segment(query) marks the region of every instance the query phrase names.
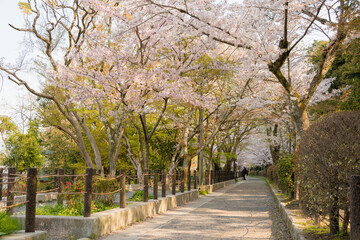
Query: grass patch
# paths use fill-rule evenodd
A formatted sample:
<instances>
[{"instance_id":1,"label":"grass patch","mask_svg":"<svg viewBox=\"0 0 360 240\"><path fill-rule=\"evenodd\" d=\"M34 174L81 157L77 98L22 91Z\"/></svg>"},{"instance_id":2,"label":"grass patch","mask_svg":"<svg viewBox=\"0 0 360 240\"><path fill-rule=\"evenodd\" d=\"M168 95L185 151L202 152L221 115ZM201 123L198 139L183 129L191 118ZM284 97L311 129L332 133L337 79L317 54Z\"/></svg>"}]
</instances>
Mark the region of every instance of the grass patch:
<instances>
[{"instance_id":1,"label":"grass patch","mask_svg":"<svg viewBox=\"0 0 360 240\"><path fill-rule=\"evenodd\" d=\"M77 208L71 208L65 205L66 204L62 205L58 204L56 205L46 205L39 207L36 208L36 215L43 215L64 216L83 216L84 210L82 205ZM112 209L118 207L118 205L107 205L100 202L93 202L91 208L91 213L101 212L104 211Z\"/></svg>"},{"instance_id":2,"label":"grass patch","mask_svg":"<svg viewBox=\"0 0 360 240\"><path fill-rule=\"evenodd\" d=\"M135 192L131 198L129 198L129 201L136 201L140 202L144 200L143 199L144 195L143 190L139 190ZM148 199L153 199L153 196L150 194L148 194Z\"/></svg>"},{"instance_id":3,"label":"grass patch","mask_svg":"<svg viewBox=\"0 0 360 240\"><path fill-rule=\"evenodd\" d=\"M21 229L21 225L16 219L10 218L10 216L4 212L0 212L0 236L6 235L14 232Z\"/></svg>"},{"instance_id":4,"label":"grass patch","mask_svg":"<svg viewBox=\"0 0 360 240\"><path fill-rule=\"evenodd\" d=\"M208 191L206 190L200 190L199 193L201 195L207 195L208 193Z\"/></svg>"},{"instance_id":5,"label":"grass patch","mask_svg":"<svg viewBox=\"0 0 360 240\"><path fill-rule=\"evenodd\" d=\"M318 235L329 234L329 228L327 228L323 227L310 224L306 224L303 226L305 226L303 230L306 233L315 234L313 235Z\"/></svg>"}]
</instances>

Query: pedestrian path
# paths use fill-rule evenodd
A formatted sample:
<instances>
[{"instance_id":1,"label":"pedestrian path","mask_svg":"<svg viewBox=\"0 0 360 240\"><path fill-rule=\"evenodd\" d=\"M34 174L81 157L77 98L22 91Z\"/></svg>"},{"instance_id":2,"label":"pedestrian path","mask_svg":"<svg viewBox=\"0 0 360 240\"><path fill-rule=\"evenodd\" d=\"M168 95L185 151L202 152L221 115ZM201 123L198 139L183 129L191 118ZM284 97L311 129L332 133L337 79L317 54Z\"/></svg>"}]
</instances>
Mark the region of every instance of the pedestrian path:
<instances>
[{"instance_id":1,"label":"pedestrian path","mask_svg":"<svg viewBox=\"0 0 360 240\"><path fill-rule=\"evenodd\" d=\"M276 233L271 227L273 223L271 219L270 214L275 206L273 198L264 180L257 178L249 178L245 181L241 181L200 198L196 200L178 208L156 216L143 222L139 223L100 238L102 240L129 239L250 239L279 239Z\"/></svg>"}]
</instances>

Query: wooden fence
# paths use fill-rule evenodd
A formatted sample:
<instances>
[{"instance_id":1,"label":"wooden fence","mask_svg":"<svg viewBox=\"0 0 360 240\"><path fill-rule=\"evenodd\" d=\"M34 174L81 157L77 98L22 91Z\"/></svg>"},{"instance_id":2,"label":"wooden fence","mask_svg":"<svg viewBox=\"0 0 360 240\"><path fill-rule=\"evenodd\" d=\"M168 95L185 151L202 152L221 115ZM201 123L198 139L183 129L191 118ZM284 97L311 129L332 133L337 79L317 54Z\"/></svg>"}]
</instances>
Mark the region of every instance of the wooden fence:
<instances>
[{"instance_id":1,"label":"wooden fence","mask_svg":"<svg viewBox=\"0 0 360 240\"><path fill-rule=\"evenodd\" d=\"M133 176L129 170L127 175L125 169L120 169L120 175L113 177L102 177L96 174L95 169L87 168L84 174L75 175L73 170L71 174L65 174L63 169L56 169L52 175L38 175L38 168L28 168L27 174L16 174L15 168L9 168L6 176L4 176L4 169L0 168L0 201L4 202L2 199L2 194L3 186L7 185L6 192L6 207L0 207L0 210L5 209L12 216L14 208L22 204L26 204L25 222L25 232L35 232L36 202L36 198L37 194L42 193L57 192L57 204L63 204L64 200L64 195L83 195L84 209L83 217L91 217L91 204L94 196L100 196L111 195L119 193L119 208L126 208L126 181L129 185L132 182L136 184L142 182L138 189L143 189L143 201L146 202L149 200L149 187L153 187L153 198L158 200L159 181L161 185L161 193L162 197L166 197L167 192L167 176L171 182L171 191L172 195L176 195L176 191L184 192L186 184L186 190L190 191L192 187L197 190L197 172L193 170L193 175L189 169L185 174L185 170L175 171L168 176L165 169L161 173L156 168L151 174L149 170L145 170L143 176L143 182L137 178L137 172ZM206 171L205 178L206 185L213 184L233 179L239 177L238 173L222 171ZM110 192L94 192L93 185L95 179L99 181L116 181L118 184L118 188ZM85 178L84 183L84 191L69 192L64 190L68 187L68 181L65 187L65 178L70 178L72 182L78 178ZM38 179L45 179L43 178L53 179L53 188L43 191L38 191ZM15 184L26 181L26 191L15 191ZM15 200L15 194L26 194L26 200L20 202Z\"/></svg>"}]
</instances>

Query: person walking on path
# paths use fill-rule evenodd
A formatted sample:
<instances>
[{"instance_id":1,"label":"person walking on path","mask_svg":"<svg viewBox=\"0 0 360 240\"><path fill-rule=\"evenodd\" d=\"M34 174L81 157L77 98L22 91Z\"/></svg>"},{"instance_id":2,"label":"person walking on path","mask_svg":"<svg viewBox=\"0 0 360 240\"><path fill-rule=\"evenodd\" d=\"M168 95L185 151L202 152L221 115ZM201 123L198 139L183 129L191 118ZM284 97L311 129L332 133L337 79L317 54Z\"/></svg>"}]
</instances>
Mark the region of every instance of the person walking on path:
<instances>
[{"instance_id":1,"label":"person walking on path","mask_svg":"<svg viewBox=\"0 0 360 240\"><path fill-rule=\"evenodd\" d=\"M205 240L230 239L251 240L268 239L287 240L291 238L282 219L268 187L263 179L253 178L249 177L248 181L243 181L227 186L207 195L202 196L198 199L178 208L156 216L147 220L118 231L98 239L103 240L125 240L135 239L148 240L163 239L181 240L185 239L190 240Z\"/></svg>"},{"instance_id":2,"label":"person walking on path","mask_svg":"<svg viewBox=\"0 0 360 240\"><path fill-rule=\"evenodd\" d=\"M247 171L246 167L243 167L242 171L241 171L243 178L243 180L247 180L246 179L245 175L248 175L248 169Z\"/></svg>"}]
</instances>

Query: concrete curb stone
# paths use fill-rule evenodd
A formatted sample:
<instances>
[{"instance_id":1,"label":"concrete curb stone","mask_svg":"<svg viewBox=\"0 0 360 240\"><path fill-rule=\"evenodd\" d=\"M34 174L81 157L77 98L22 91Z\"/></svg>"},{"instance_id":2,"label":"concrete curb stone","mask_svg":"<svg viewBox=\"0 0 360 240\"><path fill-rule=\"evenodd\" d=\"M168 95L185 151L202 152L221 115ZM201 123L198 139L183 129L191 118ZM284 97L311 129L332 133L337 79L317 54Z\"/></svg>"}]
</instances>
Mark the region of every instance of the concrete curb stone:
<instances>
[{"instance_id":1,"label":"concrete curb stone","mask_svg":"<svg viewBox=\"0 0 360 240\"><path fill-rule=\"evenodd\" d=\"M47 238L47 232L45 231L37 231L33 233L25 233L24 229L15 233L10 234L2 237L0 237L1 240L46 240Z\"/></svg>"},{"instance_id":2,"label":"concrete curb stone","mask_svg":"<svg viewBox=\"0 0 360 240\"><path fill-rule=\"evenodd\" d=\"M280 196L278 196L277 190L273 188L267 179L266 180L266 181L269 187L277 205L279 207L282 217L286 223L287 226L289 230L291 236L293 240L306 240L305 236L303 235L303 231L298 223L303 222L306 220L298 217L297 218L295 212L289 209L285 209L285 204L280 200Z\"/></svg>"}]
</instances>

